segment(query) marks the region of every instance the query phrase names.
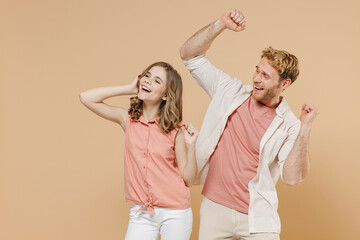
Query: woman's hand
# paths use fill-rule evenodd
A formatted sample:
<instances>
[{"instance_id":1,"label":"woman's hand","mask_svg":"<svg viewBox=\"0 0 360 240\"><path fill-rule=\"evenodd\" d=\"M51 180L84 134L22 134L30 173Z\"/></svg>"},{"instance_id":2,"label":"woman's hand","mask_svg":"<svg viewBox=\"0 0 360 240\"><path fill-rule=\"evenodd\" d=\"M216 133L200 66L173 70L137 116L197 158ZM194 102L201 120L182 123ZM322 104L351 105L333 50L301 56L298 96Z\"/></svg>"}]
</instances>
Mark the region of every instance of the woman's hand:
<instances>
[{"instance_id":1,"label":"woman's hand","mask_svg":"<svg viewBox=\"0 0 360 240\"><path fill-rule=\"evenodd\" d=\"M195 146L195 144L199 134L198 130L190 123L187 127L183 127L185 128L184 134L184 138L185 142L187 148Z\"/></svg>"},{"instance_id":2,"label":"woman's hand","mask_svg":"<svg viewBox=\"0 0 360 240\"><path fill-rule=\"evenodd\" d=\"M137 94L139 90L139 86L138 83L140 79L140 75L136 77L135 77L131 83L129 85L129 91L134 94Z\"/></svg>"}]
</instances>

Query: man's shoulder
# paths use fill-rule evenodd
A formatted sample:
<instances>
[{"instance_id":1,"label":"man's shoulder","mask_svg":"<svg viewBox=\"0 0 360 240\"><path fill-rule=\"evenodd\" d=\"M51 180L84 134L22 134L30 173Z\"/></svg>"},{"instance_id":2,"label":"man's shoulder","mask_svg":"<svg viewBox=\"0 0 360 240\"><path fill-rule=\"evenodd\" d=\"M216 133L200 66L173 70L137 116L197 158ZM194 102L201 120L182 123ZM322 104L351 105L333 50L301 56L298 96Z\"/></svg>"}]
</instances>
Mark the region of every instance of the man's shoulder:
<instances>
[{"instance_id":1,"label":"man's shoulder","mask_svg":"<svg viewBox=\"0 0 360 240\"><path fill-rule=\"evenodd\" d=\"M294 113L289 105L284 98L283 98L277 110L278 115L280 115L286 125L290 127L300 125L300 121L299 120Z\"/></svg>"}]
</instances>

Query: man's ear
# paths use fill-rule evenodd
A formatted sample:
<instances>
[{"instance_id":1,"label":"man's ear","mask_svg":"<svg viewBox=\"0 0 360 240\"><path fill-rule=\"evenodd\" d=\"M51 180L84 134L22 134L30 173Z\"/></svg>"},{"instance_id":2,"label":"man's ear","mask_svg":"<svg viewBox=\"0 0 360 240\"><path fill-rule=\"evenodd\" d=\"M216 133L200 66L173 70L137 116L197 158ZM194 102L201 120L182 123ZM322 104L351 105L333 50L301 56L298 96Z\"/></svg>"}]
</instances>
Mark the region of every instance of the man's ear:
<instances>
[{"instance_id":1,"label":"man's ear","mask_svg":"<svg viewBox=\"0 0 360 240\"><path fill-rule=\"evenodd\" d=\"M282 90L283 91L288 87L291 85L291 80L292 79L289 78L285 79L281 82L281 86Z\"/></svg>"}]
</instances>

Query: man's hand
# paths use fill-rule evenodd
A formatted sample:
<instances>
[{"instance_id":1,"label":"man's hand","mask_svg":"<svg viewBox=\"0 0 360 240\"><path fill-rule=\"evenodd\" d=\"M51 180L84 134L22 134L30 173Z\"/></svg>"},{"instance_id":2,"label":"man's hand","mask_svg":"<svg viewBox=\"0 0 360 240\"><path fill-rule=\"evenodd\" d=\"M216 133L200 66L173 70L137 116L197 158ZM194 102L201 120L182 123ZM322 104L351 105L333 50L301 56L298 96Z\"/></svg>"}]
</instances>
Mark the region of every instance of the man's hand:
<instances>
[{"instance_id":1,"label":"man's hand","mask_svg":"<svg viewBox=\"0 0 360 240\"><path fill-rule=\"evenodd\" d=\"M227 29L237 32L244 30L246 26L246 21L244 16L239 10L235 9L231 9L226 12L221 16L220 21L225 25Z\"/></svg>"},{"instance_id":2,"label":"man's hand","mask_svg":"<svg viewBox=\"0 0 360 240\"><path fill-rule=\"evenodd\" d=\"M310 126L315 118L319 113L319 110L314 106L310 104L303 104L300 117L299 118L302 124L306 126Z\"/></svg>"}]
</instances>

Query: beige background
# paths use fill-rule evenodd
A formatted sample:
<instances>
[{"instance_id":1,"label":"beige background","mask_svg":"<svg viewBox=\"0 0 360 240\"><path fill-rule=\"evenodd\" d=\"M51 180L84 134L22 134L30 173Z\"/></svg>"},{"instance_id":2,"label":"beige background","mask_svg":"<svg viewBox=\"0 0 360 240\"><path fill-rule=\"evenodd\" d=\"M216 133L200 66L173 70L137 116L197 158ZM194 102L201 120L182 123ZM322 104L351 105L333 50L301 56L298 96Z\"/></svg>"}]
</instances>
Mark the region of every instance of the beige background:
<instances>
[{"instance_id":1,"label":"beige background","mask_svg":"<svg viewBox=\"0 0 360 240\"><path fill-rule=\"evenodd\" d=\"M239 33L225 32L216 40L208 54L213 63L228 73L249 83L261 50L268 45L293 52L301 60L301 73L297 82L283 93L297 116L303 102L311 102L322 110L314 124L311 137L311 172L305 182L295 188L279 183L280 213L283 225L281 237L286 240L315 239L360 239L359 220L360 211L359 136L359 63L360 48L359 15L360 5L358 0L310 0L294 1L282 0L264 1L156 0L151 1L89 0L2 0L0 8L1 23L0 42L1 103L0 134L1 138L0 185L0 240L110 240L123 239L127 228L129 206L125 203L123 188L123 149L124 135L120 127L96 116L82 106L78 98L79 92L95 87L127 84L151 62L162 60L170 62L182 74L184 82L184 121L200 127L209 99L192 79L180 60L178 51L183 42L194 32L217 18L228 8L235 7L243 10L248 22L246 31ZM199 219L198 213L201 199L201 187L191 187L194 218L193 240L197 239ZM128 106L128 97L120 97L109 102L122 106Z\"/></svg>"}]
</instances>

